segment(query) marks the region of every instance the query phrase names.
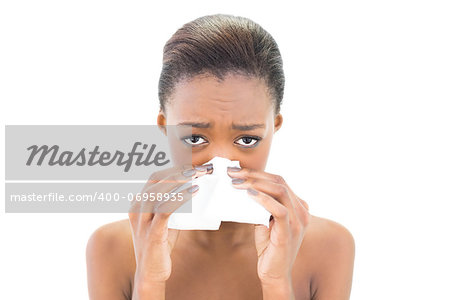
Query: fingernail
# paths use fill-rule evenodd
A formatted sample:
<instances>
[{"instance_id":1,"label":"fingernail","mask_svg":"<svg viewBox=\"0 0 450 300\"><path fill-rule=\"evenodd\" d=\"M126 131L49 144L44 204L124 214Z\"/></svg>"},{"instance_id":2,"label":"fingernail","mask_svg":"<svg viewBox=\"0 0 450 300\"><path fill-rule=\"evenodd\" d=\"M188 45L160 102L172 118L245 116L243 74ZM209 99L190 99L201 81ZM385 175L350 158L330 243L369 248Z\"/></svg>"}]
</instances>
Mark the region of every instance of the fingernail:
<instances>
[{"instance_id":1,"label":"fingernail","mask_svg":"<svg viewBox=\"0 0 450 300\"><path fill-rule=\"evenodd\" d=\"M247 192L252 195L257 195L258 193L259 192L251 188L250 188L246 190L248 191Z\"/></svg>"},{"instance_id":2,"label":"fingernail","mask_svg":"<svg viewBox=\"0 0 450 300\"><path fill-rule=\"evenodd\" d=\"M196 169L200 171L211 171L213 169L213 165L211 163L209 164L201 165L194 167Z\"/></svg>"},{"instance_id":3,"label":"fingernail","mask_svg":"<svg viewBox=\"0 0 450 300\"><path fill-rule=\"evenodd\" d=\"M186 190L190 193L192 193L196 192L199 188L199 186L198 185L194 185L191 187L187 189L189 190Z\"/></svg>"},{"instance_id":4,"label":"fingernail","mask_svg":"<svg viewBox=\"0 0 450 300\"><path fill-rule=\"evenodd\" d=\"M237 172L241 170L241 168L237 167L227 167L228 169L228 171L233 172Z\"/></svg>"},{"instance_id":5,"label":"fingernail","mask_svg":"<svg viewBox=\"0 0 450 300\"><path fill-rule=\"evenodd\" d=\"M233 178L232 180L232 184L240 184L244 182L246 180L242 178Z\"/></svg>"},{"instance_id":6,"label":"fingernail","mask_svg":"<svg viewBox=\"0 0 450 300\"><path fill-rule=\"evenodd\" d=\"M184 170L182 173L184 176L189 177L193 176L196 172L196 170L194 169L187 169L189 170Z\"/></svg>"},{"instance_id":7,"label":"fingernail","mask_svg":"<svg viewBox=\"0 0 450 300\"><path fill-rule=\"evenodd\" d=\"M203 171L207 170L207 166L206 165L202 165L200 166L196 166L195 169L199 171Z\"/></svg>"}]
</instances>

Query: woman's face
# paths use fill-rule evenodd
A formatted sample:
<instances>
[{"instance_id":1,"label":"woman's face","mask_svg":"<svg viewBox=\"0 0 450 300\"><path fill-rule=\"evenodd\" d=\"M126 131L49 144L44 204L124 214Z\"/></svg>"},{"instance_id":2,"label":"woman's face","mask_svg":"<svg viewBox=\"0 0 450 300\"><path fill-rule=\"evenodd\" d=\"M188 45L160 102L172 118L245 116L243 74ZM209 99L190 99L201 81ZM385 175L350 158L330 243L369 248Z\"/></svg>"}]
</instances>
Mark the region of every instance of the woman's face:
<instances>
[{"instance_id":1,"label":"woman's face","mask_svg":"<svg viewBox=\"0 0 450 300\"><path fill-rule=\"evenodd\" d=\"M239 160L242 167L264 171L269 153L273 134L281 127L282 121L281 113L274 117L274 106L267 91L265 83L259 79L246 77L238 75L228 75L221 83L213 76L196 76L192 80L181 82L177 85L171 98L167 104L165 114L161 111L158 116L158 125L192 125L192 135L183 140L192 149L192 165L198 165L204 164L215 156L219 156L234 160Z\"/></svg>"}]
</instances>

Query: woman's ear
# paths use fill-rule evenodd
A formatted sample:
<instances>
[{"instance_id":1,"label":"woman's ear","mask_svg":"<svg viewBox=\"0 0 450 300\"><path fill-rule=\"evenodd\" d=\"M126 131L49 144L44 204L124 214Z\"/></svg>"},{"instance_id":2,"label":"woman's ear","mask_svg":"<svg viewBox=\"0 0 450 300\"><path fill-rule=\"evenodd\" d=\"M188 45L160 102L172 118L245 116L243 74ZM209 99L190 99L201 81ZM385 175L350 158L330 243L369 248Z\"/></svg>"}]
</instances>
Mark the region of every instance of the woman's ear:
<instances>
[{"instance_id":1,"label":"woman's ear","mask_svg":"<svg viewBox=\"0 0 450 300\"><path fill-rule=\"evenodd\" d=\"M274 128L275 128L274 132L278 131L281 127L283 122L283 118L281 114L282 113L278 113L275 118L274 123Z\"/></svg>"},{"instance_id":2,"label":"woman's ear","mask_svg":"<svg viewBox=\"0 0 450 300\"><path fill-rule=\"evenodd\" d=\"M161 108L160 110L157 117L157 124L159 128L163 133L165 135L167 135L166 126L166 119L164 111Z\"/></svg>"}]
</instances>

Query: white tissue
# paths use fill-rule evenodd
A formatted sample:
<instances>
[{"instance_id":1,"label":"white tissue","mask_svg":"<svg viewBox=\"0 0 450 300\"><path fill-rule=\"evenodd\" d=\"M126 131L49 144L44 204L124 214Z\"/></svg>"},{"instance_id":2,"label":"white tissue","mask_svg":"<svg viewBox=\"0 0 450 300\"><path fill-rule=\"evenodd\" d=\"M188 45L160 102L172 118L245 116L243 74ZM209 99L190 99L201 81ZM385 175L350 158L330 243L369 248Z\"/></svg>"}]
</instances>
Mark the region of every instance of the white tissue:
<instances>
[{"instance_id":1,"label":"white tissue","mask_svg":"<svg viewBox=\"0 0 450 300\"><path fill-rule=\"evenodd\" d=\"M168 228L184 230L218 230L222 221L230 221L243 223L262 224L269 228L269 223L271 214L261 205L248 195L246 189L238 189L233 186L230 178L227 173L227 167L230 166L240 167L239 161L234 161L221 157L216 156L205 164L213 163L213 173L204 175L191 181L193 185L199 185L199 190L192 198L192 213L186 213L178 212L185 204L173 212L169 217Z\"/></svg>"}]
</instances>

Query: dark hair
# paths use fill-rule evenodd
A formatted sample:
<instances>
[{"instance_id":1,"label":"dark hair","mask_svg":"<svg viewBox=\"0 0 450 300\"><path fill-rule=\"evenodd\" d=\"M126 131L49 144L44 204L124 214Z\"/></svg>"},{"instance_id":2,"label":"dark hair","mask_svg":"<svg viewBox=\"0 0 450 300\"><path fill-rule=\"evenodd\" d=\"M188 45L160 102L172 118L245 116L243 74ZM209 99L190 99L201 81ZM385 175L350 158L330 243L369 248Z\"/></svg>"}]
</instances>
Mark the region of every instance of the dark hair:
<instances>
[{"instance_id":1,"label":"dark hair","mask_svg":"<svg viewBox=\"0 0 450 300\"><path fill-rule=\"evenodd\" d=\"M165 45L163 51L163 64L159 82L159 94L160 108L165 112L165 106L173 91L176 84L183 80L188 80L199 74L212 75L222 81L227 74L238 74L263 79L267 86L269 94L274 102L276 115L279 112L283 97L285 80L281 55L277 44L271 35L258 24L247 18L237 16L221 14L202 16L185 24L175 32Z\"/></svg>"}]
</instances>

